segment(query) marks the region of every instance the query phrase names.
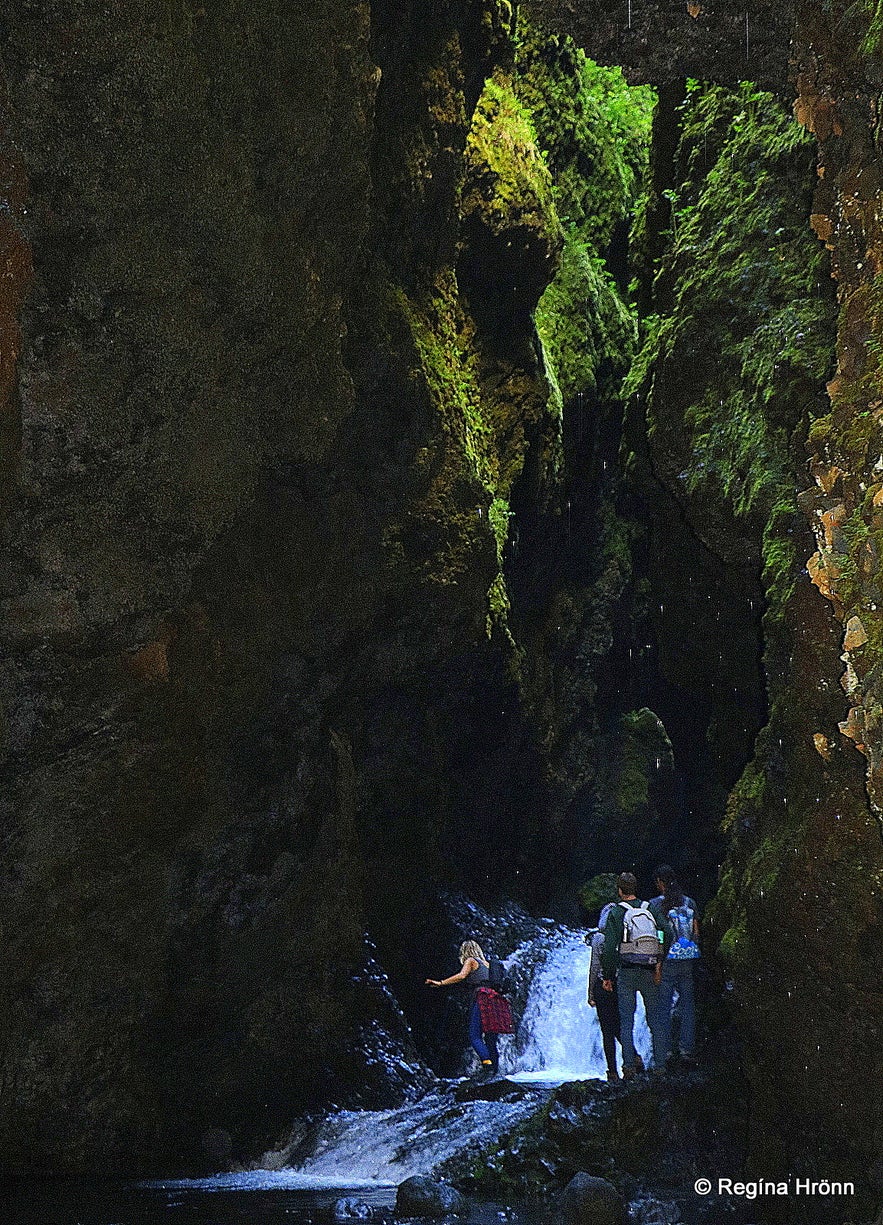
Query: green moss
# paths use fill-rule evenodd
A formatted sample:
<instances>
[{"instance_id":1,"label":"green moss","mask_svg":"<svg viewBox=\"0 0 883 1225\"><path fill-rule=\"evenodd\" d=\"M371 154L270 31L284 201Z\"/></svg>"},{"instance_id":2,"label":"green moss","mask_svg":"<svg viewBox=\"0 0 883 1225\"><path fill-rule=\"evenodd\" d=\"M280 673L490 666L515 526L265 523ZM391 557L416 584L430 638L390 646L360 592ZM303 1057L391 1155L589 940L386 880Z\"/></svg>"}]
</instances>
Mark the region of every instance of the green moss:
<instances>
[{"instance_id":1,"label":"green moss","mask_svg":"<svg viewBox=\"0 0 883 1225\"><path fill-rule=\"evenodd\" d=\"M800 171L810 158L811 138L796 124L778 100L746 83L736 90L693 83L684 106L682 135L678 157L685 181L671 193L671 243L657 292L672 302L658 326L649 332L629 389L637 389L637 375L663 363L671 373L666 379L645 382L650 436L679 432L684 438L679 477L687 491L729 504L736 519L754 518L762 524L792 485L790 434L831 368L831 295L818 290L825 280L824 251L806 227Z\"/></svg>"},{"instance_id":2,"label":"green moss","mask_svg":"<svg viewBox=\"0 0 883 1225\"><path fill-rule=\"evenodd\" d=\"M493 77L487 81L474 115L467 143L467 164L469 168L469 185L462 201L462 214L478 213L490 232L501 233L516 226L525 226L556 239L560 234L560 224L553 199L552 178L537 142L529 115L515 94L510 76L498 69Z\"/></svg>"},{"instance_id":3,"label":"green moss","mask_svg":"<svg viewBox=\"0 0 883 1225\"><path fill-rule=\"evenodd\" d=\"M522 18L519 28L516 61L518 96L529 111L554 179L556 204L561 219L599 252L609 243L614 226L631 212L636 197L644 185L655 94L649 87L628 87L619 68L604 68L591 61L565 36L550 38Z\"/></svg>"},{"instance_id":4,"label":"green moss","mask_svg":"<svg viewBox=\"0 0 883 1225\"><path fill-rule=\"evenodd\" d=\"M646 176L654 94L648 87L628 87L619 68L603 68L593 63L567 37L550 38L522 18L519 30L515 84L517 95L530 114L533 127L553 177L555 206L567 233L560 267L536 310L537 329L553 363L564 400L587 391L608 399L615 397L636 345L636 321L605 264L607 249L616 225L628 224Z\"/></svg>"},{"instance_id":5,"label":"green moss","mask_svg":"<svg viewBox=\"0 0 883 1225\"><path fill-rule=\"evenodd\" d=\"M559 271L541 299L536 312L537 329L556 371L562 394L568 400L581 391L598 392L598 372L606 366L620 370L636 349L637 328L634 316L620 295L602 259L587 242L572 230L566 240ZM601 389L610 393L619 388L607 386Z\"/></svg>"},{"instance_id":6,"label":"green moss","mask_svg":"<svg viewBox=\"0 0 883 1225\"><path fill-rule=\"evenodd\" d=\"M662 722L654 712L645 707L625 714L621 721L622 734L616 793L616 805L619 813L627 817L633 817L646 810L650 802L652 781L663 765L670 767L672 763L672 746Z\"/></svg>"},{"instance_id":7,"label":"green moss","mask_svg":"<svg viewBox=\"0 0 883 1225\"><path fill-rule=\"evenodd\" d=\"M617 900L617 875L613 873L602 873L591 878L579 889L579 901L589 915L599 911L607 904Z\"/></svg>"},{"instance_id":8,"label":"green moss","mask_svg":"<svg viewBox=\"0 0 883 1225\"><path fill-rule=\"evenodd\" d=\"M879 0L876 4L868 34L863 44L863 50L870 55L879 55L883 49L883 2Z\"/></svg>"}]
</instances>

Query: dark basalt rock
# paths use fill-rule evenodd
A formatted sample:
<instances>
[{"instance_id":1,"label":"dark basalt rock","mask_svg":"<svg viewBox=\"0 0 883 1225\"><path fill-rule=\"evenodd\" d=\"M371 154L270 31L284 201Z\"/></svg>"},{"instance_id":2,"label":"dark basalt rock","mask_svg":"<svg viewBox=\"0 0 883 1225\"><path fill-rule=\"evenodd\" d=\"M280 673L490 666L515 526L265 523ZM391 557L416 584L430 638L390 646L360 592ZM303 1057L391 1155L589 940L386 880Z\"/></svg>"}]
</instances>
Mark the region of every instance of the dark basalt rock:
<instances>
[{"instance_id":1,"label":"dark basalt rock","mask_svg":"<svg viewBox=\"0 0 883 1225\"><path fill-rule=\"evenodd\" d=\"M733 83L749 78L774 91L787 92L789 77L789 50L795 22L795 5L786 1L772 6L757 0L630 0L530 0L529 7L535 18L549 31L566 31L599 62L622 65L632 80L662 84L686 77Z\"/></svg>"},{"instance_id":2,"label":"dark basalt rock","mask_svg":"<svg viewBox=\"0 0 883 1225\"><path fill-rule=\"evenodd\" d=\"M463 1195L449 1185L426 1176L414 1176L404 1181L397 1189L396 1202L396 1214L401 1217L428 1217L463 1216L467 1210L467 1202Z\"/></svg>"},{"instance_id":3,"label":"dark basalt rock","mask_svg":"<svg viewBox=\"0 0 883 1225\"><path fill-rule=\"evenodd\" d=\"M626 1210L624 1201L614 1186L606 1180L583 1172L577 1172L555 1201L555 1215L562 1225L626 1225Z\"/></svg>"},{"instance_id":4,"label":"dark basalt rock","mask_svg":"<svg viewBox=\"0 0 883 1225\"><path fill-rule=\"evenodd\" d=\"M505 1077L485 1084L465 1082L454 1089L453 1097L457 1102L475 1101L517 1101L526 1098L542 1096L542 1091L533 1086L507 1080Z\"/></svg>"}]
</instances>

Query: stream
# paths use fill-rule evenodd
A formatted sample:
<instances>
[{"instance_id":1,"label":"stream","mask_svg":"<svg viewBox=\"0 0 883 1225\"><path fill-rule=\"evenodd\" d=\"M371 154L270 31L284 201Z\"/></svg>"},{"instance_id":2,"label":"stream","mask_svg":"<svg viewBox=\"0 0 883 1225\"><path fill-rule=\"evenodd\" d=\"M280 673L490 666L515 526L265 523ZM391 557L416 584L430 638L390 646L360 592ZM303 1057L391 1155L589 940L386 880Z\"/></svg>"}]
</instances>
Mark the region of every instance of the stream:
<instances>
[{"instance_id":1,"label":"stream","mask_svg":"<svg viewBox=\"0 0 883 1225\"><path fill-rule=\"evenodd\" d=\"M521 947L506 963L514 979L534 966L517 1035L500 1039L501 1077L507 1084L473 1090L468 1081L442 1081L418 1099L386 1111L338 1111L322 1120L307 1152L285 1146L265 1154L258 1168L198 1179L159 1180L144 1184L109 1187L58 1186L30 1187L0 1199L8 1220L25 1225L174 1225L292 1222L309 1225L317 1218L353 1220L344 1207L334 1214L335 1203L346 1196L372 1208L374 1221L390 1214L397 1185L412 1175L428 1173L454 1156L473 1150L477 1155L541 1106L553 1088L567 1081L604 1078L605 1067L598 1021L585 999L589 954L581 932L558 928ZM473 1212L475 1225L502 1219L530 1221L529 1215L478 1205ZM647 1059L651 1040L642 1010L636 1021L636 1046ZM486 1100L478 1094L496 1095L500 1100Z\"/></svg>"}]
</instances>

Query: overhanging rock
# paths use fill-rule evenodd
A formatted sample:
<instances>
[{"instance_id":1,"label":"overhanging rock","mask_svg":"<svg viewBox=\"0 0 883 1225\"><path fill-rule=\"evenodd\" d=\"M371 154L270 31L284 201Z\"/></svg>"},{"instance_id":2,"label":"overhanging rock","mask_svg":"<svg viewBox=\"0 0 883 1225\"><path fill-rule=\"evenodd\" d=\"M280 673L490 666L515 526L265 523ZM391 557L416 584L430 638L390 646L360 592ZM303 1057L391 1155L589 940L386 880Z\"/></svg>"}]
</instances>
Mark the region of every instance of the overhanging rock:
<instances>
[{"instance_id":1,"label":"overhanging rock","mask_svg":"<svg viewBox=\"0 0 883 1225\"><path fill-rule=\"evenodd\" d=\"M796 9L792 3L763 4L753 0L532 0L526 5L534 19L554 33L571 35L598 63L622 65L630 82L661 84L682 76L726 82L749 79L774 92L788 91L790 49Z\"/></svg>"}]
</instances>

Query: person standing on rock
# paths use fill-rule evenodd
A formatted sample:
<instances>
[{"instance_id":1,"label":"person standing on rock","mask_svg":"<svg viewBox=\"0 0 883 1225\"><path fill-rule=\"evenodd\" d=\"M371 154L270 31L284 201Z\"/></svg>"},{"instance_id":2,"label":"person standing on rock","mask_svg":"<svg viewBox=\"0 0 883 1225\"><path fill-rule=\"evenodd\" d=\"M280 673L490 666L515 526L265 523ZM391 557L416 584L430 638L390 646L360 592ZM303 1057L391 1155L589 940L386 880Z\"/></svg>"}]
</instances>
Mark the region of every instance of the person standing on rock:
<instances>
[{"instance_id":1,"label":"person standing on rock","mask_svg":"<svg viewBox=\"0 0 883 1225\"><path fill-rule=\"evenodd\" d=\"M467 940L461 944L459 951L461 971L443 980L426 979L426 985L440 987L464 983L474 989L469 1016L469 1040L479 1059L483 1069L492 1076L498 1072L499 1056L497 1047L498 1033L483 1028L483 1023L480 992L497 995L497 990L487 990L493 987L490 962L476 940ZM500 996L507 1008L509 1004Z\"/></svg>"},{"instance_id":2,"label":"person standing on rock","mask_svg":"<svg viewBox=\"0 0 883 1225\"><path fill-rule=\"evenodd\" d=\"M693 964L700 958L698 912L695 902L685 894L670 865L660 865L654 875L661 894L649 904L661 916L660 927L668 936L666 957L662 964L658 1000L658 1058L661 1065L667 1064L672 1058L671 1043L674 998L677 994L680 1017L679 1054L681 1062L693 1064L696 1026L695 1015Z\"/></svg>"},{"instance_id":3,"label":"person standing on rock","mask_svg":"<svg viewBox=\"0 0 883 1225\"><path fill-rule=\"evenodd\" d=\"M612 991L603 990L601 959L604 941L604 931L607 920L614 903L606 903L600 913L597 928L587 934L586 941L591 949L591 954L587 986L588 1004L597 1010L607 1070L607 1080L612 1083L620 1081L616 1059L616 1044L620 1039L620 1021L618 999L615 980ZM644 1068L640 1057L636 1052L634 1058L639 1068Z\"/></svg>"},{"instance_id":4,"label":"person standing on rock","mask_svg":"<svg viewBox=\"0 0 883 1225\"><path fill-rule=\"evenodd\" d=\"M620 1022L620 1037L623 1061L623 1079L631 1079L641 1068L634 1045L634 1022L638 993L642 998L654 1048L654 1065L659 1065L657 1032L659 983L661 976L660 963L666 950L660 943L658 932L661 928L660 916L653 911L648 903L639 901L636 894L637 882L633 874L624 871L617 880L618 902L612 906L606 921L601 959L603 990L612 994L616 982Z\"/></svg>"}]
</instances>

